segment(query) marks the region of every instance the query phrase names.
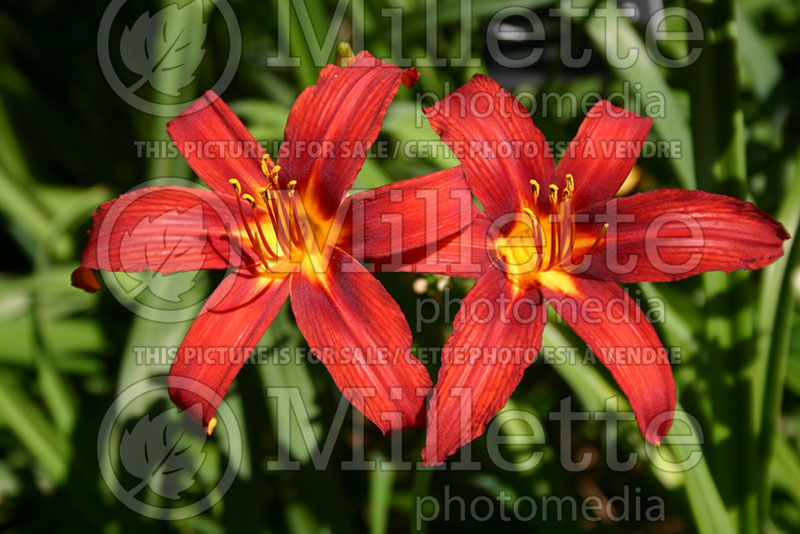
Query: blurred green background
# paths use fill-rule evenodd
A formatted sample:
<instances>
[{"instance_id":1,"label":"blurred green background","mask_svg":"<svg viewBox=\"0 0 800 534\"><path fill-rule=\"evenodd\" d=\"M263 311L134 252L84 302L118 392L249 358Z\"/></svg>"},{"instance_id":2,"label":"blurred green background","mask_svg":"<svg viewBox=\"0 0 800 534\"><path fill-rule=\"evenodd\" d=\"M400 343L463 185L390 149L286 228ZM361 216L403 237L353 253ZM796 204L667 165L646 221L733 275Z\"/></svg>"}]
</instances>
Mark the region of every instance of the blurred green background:
<instances>
[{"instance_id":1,"label":"blurred green background","mask_svg":"<svg viewBox=\"0 0 800 534\"><path fill-rule=\"evenodd\" d=\"M644 304L662 298L667 314L656 327L666 346L680 348L682 360L675 368L679 403L698 420L704 436L701 463L685 473L665 473L646 458L644 442L634 422L622 422L615 434L622 454L638 453L635 468L617 473L605 465L609 444L602 421L580 421L572 425L571 456L593 451L595 460L588 469L570 473L558 462L564 442L556 422L548 419L564 398L573 398L573 409L601 410L605 399L619 394L608 373L598 366L533 364L506 409L534 413L544 426L545 444L503 446L504 457L523 460L538 451L544 456L535 468L515 473L498 468L488 456L484 437L473 443L472 458L484 464L482 470L346 470L340 464L359 455L376 460L391 458L391 440L366 424L363 444L353 429L349 410L326 469L316 470L297 433L311 429L322 444L330 432L341 396L322 365L247 365L227 397L242 426L244 449L238 477L220 502L201 515L173 522L142 517L117 501L101 478L96 451L100 421L119 392L141 379L166 373L168 365L137 365L133 347L177 346L190 323L149 320L129 311L144 300L117 298L107 289L91 295L70 287L92 211L102 202L150 179L193 177L182 158L138 157L136 142L166 139L165 119L135 109L109 87L98 60L98 46L109 46L114 69L128 87L138 80L118 51L123 28L170 5L154 2L123 5L114 19L108 44L97 39L107 2L93 0L77 3L33 0L0 7L0 241L5 257L0 282L0 530L7 532L221 532L480 531L497 527L516 532L799 532L800 528L800 339L798 247L789 240L784 258L761 272L709 275L667 285L641 284L630 289ZM693 12L702 24L704 39L687 40L684 18L668 17L663 26L674 39L659 46L664 57L682 59L693 46L702 50L699 59L666 69L648 55L643 22L626 20L611 34L598 16L582 17L578 8L599 6L575 1L554 16L555 1L518 0L512 4L533 10L545 23L546 41L500 43L507 57L525 58L534 44L546 52L533 66L511 69L495 63L487 49L487 36L499 31L492 18L507 3L439 1L435 17L421 0L401 0L348 7L335 41L349 41L362 28L367 49L380 58L412 57L422 76L414 90L402 90L387 114L380 139L404 143L438 139L419 114L418 93L442 96L482 71L512 90L530 95L629 92L659 96L666 105L649 139L678 143L679 153L639 160L637 190L665 187L701 188L753 201L796 234L800 217L800 151L797 128L800 3L775 0L667 3ZM287 2L231 0L241 35L241 61L224 97L261 142L280 142L287 114L300 90L314 82L318 72L300 19ZM135 94L153 103L186 103L213 85L224 69L231 47L227 25L214 5L206 1L200 20L194 8L173 10L167 24L205 33L202 47L186 47L181 67L159 73L157 83L180 92L172 98L145 84ZM626 488L642 500L658 497L665 504L658 522L631 516L621 521L544 517L541 509L531 521L518 521L497 495L584 499L622 495ZM420 300L463 297L472 282L403 275L380 276L414 327L420 319ZM456 162L439 149L433 157L370 158L356 185L370 187L452 166ZM285 444L267 388L298 387L311 420L292 422L293 441ZM467 505L488 496L495 511L486 521L460 520L460 506L452 504L449 521L420 504L426 495L443 503L447 495L461 497ZM186 492L188 502L211 492L226 455L212 436L194 484ZM582 116L539 107L533 117L550 141L569 141ZM192 290L184 298L200 302L220 279L219 272L155 277L148 291L183 283ZM265 346L300 347L304 343L286 307L261 342ZM305 0L314 35L321 43L338 7L333 0ZM565 68L559 56L560 20L567 20L574 51L593 50L592 59L583 68ZM442 347L452 327L440 319L414 332L417 347ZM585 346L566 327L553 323L545 331L545 346ZM418 430L403 433L403 460L418 462L425 432ZM299 471L272 471L267 464L286 446L301 464ZM402 50L391 48L389 19L383 8L401 8ZM603 59L617 47L639 50L639 61L625 69ZM297 67L266 67L281 45L301 60ZM697 447L667 444L661 454L681 458ZM140 497L156 505L175 505L147 490ZM508 423L500 432L510 435L527 431ZM432 66L432 43L445 65ZM524 25L525 19L510 17L508 27ZM184 88L188 68L196 77ZM452 58L474 57L468 66Z\"/></svg>"}]
</instances>

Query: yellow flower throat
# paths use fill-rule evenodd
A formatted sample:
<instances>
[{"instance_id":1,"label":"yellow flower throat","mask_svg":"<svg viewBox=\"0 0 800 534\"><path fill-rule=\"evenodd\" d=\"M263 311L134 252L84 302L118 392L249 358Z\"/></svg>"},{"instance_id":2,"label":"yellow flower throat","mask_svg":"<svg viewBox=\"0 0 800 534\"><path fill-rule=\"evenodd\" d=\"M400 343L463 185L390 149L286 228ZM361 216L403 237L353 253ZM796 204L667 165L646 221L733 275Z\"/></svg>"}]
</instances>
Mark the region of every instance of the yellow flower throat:
<instances>
[{"instance_id":1,"label":"yellow flower throat","mask_svg":"<svg viewBox=\"0 0 800 534\"><path fill-rule=\"evenodd\" d=\"M557 185L549 185L547 212L541 214L540 195L540 185L535 179L530 180L534 199L531 207L524 207L515 219L509 230L495 240L495 247L499 257L503 261L506 273L515 281L526 284L540 279L540 274L552 270L559 270L567 272L582 262L583 258L593 253L604 237L608 226L604 225L598 236L588 235L584 232L577 232L573 206L575 188L574 177L567 173L565 186L561 192Z\"/></svg>"},{"instance_id":2,"label":"yellow flower throat","mask_svg":"<svg viewBox=\"0 0 800 534\"><path fill-rule=\"evenodd\" d=\"M263 204L259 204L253 196L247 193L242 194L241 183L236 179L229 180L236 194L240 217L249 241L265 270L269 273L287 272L285 263L299 263L305 255L305 246L298 216L302 209L298 200L295 189L297 185L295 179L287 183L288 189L281 191L278 178L281 167L275 164L270 170L268 166L269 154L262 156L261 169L267 180L267 187L258 190ZM249 218L245 212L244 203L248 203L250 210Z\"/></svg>"}]
</instances>

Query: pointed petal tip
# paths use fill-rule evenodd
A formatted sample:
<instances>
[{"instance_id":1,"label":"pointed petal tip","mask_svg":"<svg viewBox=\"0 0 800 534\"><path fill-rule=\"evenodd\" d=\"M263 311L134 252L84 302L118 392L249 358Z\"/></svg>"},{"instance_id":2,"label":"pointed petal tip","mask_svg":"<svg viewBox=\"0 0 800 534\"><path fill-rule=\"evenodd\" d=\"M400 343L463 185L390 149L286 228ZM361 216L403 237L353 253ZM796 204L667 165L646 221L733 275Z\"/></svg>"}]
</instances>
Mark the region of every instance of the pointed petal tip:
<instances>
[{"instance_id":1,"label":"pointed petal tip","mask_svg":"<svg viewBox=\"0 0 800 534\"><path fill-rule=\"evenodd\" d=\"M782 239L783 240L788 240L792 238L792 236L781 223L776 220L778 237Z\"/></svg>"},{"instance_id":2,"label":"pointed petal tip","mask_svg":"<svg viewBox=\"0 0 800 534\"><path fill-rule=\"evenodd\" d=\"M427 416L425 403L421 403L420 408L416 415L410 422L404 417L400 426L396 425L389 421L383 420L379 422L374 422L384 436L393 432L409 429L425 428L427 419ZM428 388L432 390L433 387L431 382Z\"/></svg>"},{"instance_id":3,"label":"pointed petal tip","mask_svg":"<svg viewBox=\"0 0 800 534\"><path fill-rule=\"evenodd\" d=\"M201 396L191 392L184 387L175 386L172 374L168 379L168 393L171 400L179 409L208 433L211 421L214 419L215 410L208 401ZM212 425L211 430L214 430Z\"/></svg>"},{"instance_id":4,"label":"pointed petal tip","mask_svg":"<svg viewBox=\"0 0 800 534\"><path fill-rule=\"evenodd\" d=\"M415 85L419 78L419 73L415 67L411 67L404 70L401 80L403 86L409 89Z\"/></svg>"},{"instance_id":5,"label":"pointed petal tip","mask_svg":"<svg viewBox=\"0 0 800 534\"><path fill-rule=\"evenodd\" d=\"M646 429L642 429L642 433L646 440L650 443L657 446L661 445L663 440L669 433L672 427L674 420L672 416L672 412L670 412L670 417L665 421L660 422L657 426L651 422Z\"/></svg>"},{"instance_id":6,"label":"pointed petal tip","mask_svg":"<svg viewBox=\"0 0 800 534\"><path fill-rule=\"evenodd\" d=\"M444 463L446 456L442 457L438 457L434 454L427 454L427 447L422 451L421 455L423 462L423 466L429 468L435 467Z\"/></svg>"},{"instance_id":7,"label":"pointed petal tip","mask_svg":"<svg viewBox=\"0 0 800 534\"><path fill-rule=\"evenodd\" d=\"M92 270L84 266L80 266L73 271L71 275L71 285L75 287L83 290L89 293L93 293L100 290L100 285Z\"/></svg>"}]
</instances>

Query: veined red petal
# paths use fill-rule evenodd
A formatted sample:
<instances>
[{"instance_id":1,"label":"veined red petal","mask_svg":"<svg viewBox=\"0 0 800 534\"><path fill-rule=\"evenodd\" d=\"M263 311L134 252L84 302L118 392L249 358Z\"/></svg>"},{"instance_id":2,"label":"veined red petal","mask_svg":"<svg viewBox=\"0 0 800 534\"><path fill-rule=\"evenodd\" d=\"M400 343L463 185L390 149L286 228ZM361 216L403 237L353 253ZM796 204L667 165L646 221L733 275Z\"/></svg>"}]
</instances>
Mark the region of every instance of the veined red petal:
<instances>
[{"instance_id":1,"label":"veined red petal","mask_svg":"<svg viewBox=\"0 0 800 534\"><path fill-rule=\"evenodd\" d=\"M586 274L596 278L616 280L621 282L678 280L704 272L718 270L728 272L739 269L759 269L781 257L783 253L782 242L790 236L780 223L751 204L730 197L698 191L666 189L611 200L587 209L590 219L610 224L605 237L591 259L591 264Z\"/></svg>"},{"instance_id":2,"label":"veined red petal","mask_svg":"<svg viewBox=\"0 0 800 534\"><path fill-rule=\"evenodd\" d=\"M113 271L134 272L149 270L168 273L206 269L225 269L232 265L237 266L241 263L243 250L238 238L238 223L228 202L233 201L232 197L225 198L210 190L173 186L143 188L122 195L101 205L93 214L93 225L89 232L89 240L83 252L81 263L83 267Z\"/></svg>"},{"instance_id":3,"label":"veined red petal","mask_svg":"<svg viewBox=\"0 0 800 534\"><path fill-rule=\"evenodd\" d=\"M391 260L374 260L377 272L404 272L429 273L468 278L476 278L493 267L495 250L490 235L491 222L484 212L478 212L470 224L459 233L440 241L431 252L424 247L404 252L401 263Z\"/></svg>"},{"instance_id":4,"label":"veined red petal","mask_svg":"<svg viewBox=\"0 0 800 534\"><path fill-rule=\"evenodd\" d=\"M438 242L451 238L469 225L477 212L471 193L463 176L461 166L390 184L350 196L341 207L347 214L338 246L357 258L375 261L394 258L400 263L404 252L420 249L429 253L435 251Z\"/></svg>"},{"instance_id":5,"label":"veined red petal","mask_svg":"<svg viewBox=\"0 0 800 534\"><path fill-rule=\"evenodd\" d=\"M464 167L467 181L488 215L494 219L507 213L520 212L534 203L530 179L536 179L542 189L541 200L545 201L549 184L561 185L564 177L555 178L552 154L543 135L534 125L527 111L515 97L489 77L476 75L472 80L434 105L423 110L428 117L431 125L452 150Z\"/></svg>"},{"instance_id":6,"label":"veined red petal","mask_svg":"<svg viewBox=\"0 0 800 534\"><path fill-rule=\"evenodd\" d=\"M562 178L568 174L573 174L576 186L574 196L574 210L577 212L589 206L613 197L617 192L635 164L651 126L652 119L639 116L629 111L617 107L604 100L594 105L583 121L577 133L559 162L556 171L557 175Z\"/></svg>"},{"instance_id":7,"label":"veined red petal","mask_svg":"<svg viewBox=\"0 0 800 534\"><path fill-rule=\"evenodd\" d=\"M335 249L327 272L315 273L307 271L292 277L291 290L292 306L298 326L313 352L325 365L345 397L384 432L401 428L421 425L424 420L424 400L432 384L426 369L410 352L412 336L401 310L379 282L354 259L343 252Z\"/></svg>"},{"instance_id":8,"label":"veined red petal","mask_svg":"<svg viewBox=\"0 0 800 534\"><path fill-rule=\"evenodd\" d=\"M463 301L454 323L454 331L444 347L442 364L428 409L426 445L422 455L425 465L440 464L460 447L481 435L490 419L503 407L521 379L524 371L534 360L541 346L541 337L547 317L543 299L538 291L522 291L508 281L505 275L497 269L489 269L476 283Z\"/></svg>"},{"instance_id":9,"label":"veined red petal","mask_svg":"<svg viewBox=\"0 0 800 534\"><path fill-rule=\"evenodd\" d=\"M202 407L202 418L199 422L205 429L233 380L268 328L289 294L289 284L287 278L270 278L239 271L228 275L207 301L202 310L189 329L172 364L168 381L171 399L181 410L186 410L199 403Z\"/></svg>"},{"instance_id":10,"label":"veined red petal","mask_svg":"<svg viewBox=\"0 0 800 534\"><path fill-rule=\"evenodd\" d=\"M240 120L218 95L212 91L208 91L167 124L167 132L184 158L199 177L213 190L227 194L233 194L233 189L228 180L237 179L241 185L243 193L251 194L256 200L260 199L259 190L267 185L261 166L262 157L265 153L264 149ZM270 159L267 166L270 170L274 165Z\"/></svg>"},{"instance_id":11,"label":"veined red petal","mask_svg":"<svg viewBox=\"0 0 800 534\"><path fill-rule=\"evenodd\" d=\"M280 152L279 163L282 168L280 179L283 185L294 179L304 203L312 208L317 215L326 221L335 215L344 196L352 186L366 158L367 151L377 137L386 111L402 82L410 83L416 77L404 74L410 72L376 59L367 52L359 52L346 68L328 64L321 72L317 84L304 90L293 106L286 125L285 139Z\"/></svg>"},{"instance_id":12,"label":"veined red petal","mask_svg":"<svg viewBox=\"0 0 800 534\"><path fill-rule=\"evenodd\" d=\"M580 277L570 277L572 284L564 284L557 287L542 287L545 297L558 313L587 344L610 372L628 399L634 411L641 432L650 443L658 444L668 432L672 424L672 413L676 404L676 394L669 357L655 331L643 312L621 287L614 282L593 280Z\"/></svg>"}]
</instances>

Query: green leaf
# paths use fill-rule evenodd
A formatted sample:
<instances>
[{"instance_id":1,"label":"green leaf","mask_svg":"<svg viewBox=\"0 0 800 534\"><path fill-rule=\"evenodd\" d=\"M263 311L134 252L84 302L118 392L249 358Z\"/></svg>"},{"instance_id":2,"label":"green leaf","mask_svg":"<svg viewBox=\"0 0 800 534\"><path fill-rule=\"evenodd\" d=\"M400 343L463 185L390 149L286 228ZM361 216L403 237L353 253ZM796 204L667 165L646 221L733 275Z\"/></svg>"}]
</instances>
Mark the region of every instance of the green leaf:
<instances>
[{"instance_id":1,"label":"green leaf","mask_svg":"<svg viewBox=\"0 0 800 534\"><path fill-rule=\"evenodd\" d=\"M691 149L693 137L689 125L689 118L675 93L667 82L662 69L652 60L644 43L629 20L623 17L612 2L601 1L597 5L607 9L607 17L613 17L617 21L619 30L616 34L606 30L606 21L600 17L579 18L580 9L596 5L593 1L560 3L560 10L565 17L575 18L576 23L581 25L597 51L605 57L620 50L638 54L637 60L631 66L621 67L608 66L620 80L629 82L633 86L641 85L642 95L653 94L660 95L663 99L665 112L663 117L655 117L653 121L653 129L658 139L668 142L675 141L680 142L681 150L680 154L671 154L669 159L681 187L691 189L696 187L694 160Z\"/></svg>"},{"instance_id":2,"label":"green leaf","mask_svg":"<svg viewBox=\"0 0 800 534\"><path fill-rule=\"evenodd\" d=\"M378 456L371 459L376 462L376 468L369 472L369 530L371 534L381 534L387 532L389 524L389 515L391 510L393 493L396 475L396 467L392 464L384 466L385 461L382 457Z\"/></svg>"},{"instance_id":3,"label":"green leaf","mask_svg":"<svg viewBox=\"0 0 800 534\"><path fill-rule=\"evenodd\" d=\"M139 419L131 430L124 430L121 440L119 452L122 464L126 471L139 479L139 483L127 492L134 498L144 487L148 487L162 497L177 500L181 498L181 493L191 487L195 482L194 478L205 459L205 453L191 454L189 449L201 450L206 440L206 434L188 417L178 418L178 409L173 407L152 418L148 414ZM202 407L199 403L186 411L201 411ZM198 463L194 456L199 456L202 460Z\"/></svg>"},{"instance_id":4,"label":"green leaf","mask_svg":"<svg viewBox=\"0 0 800 534\"><path fill-rule=\"evenodd\" d=\"M5 371L0 371L0 423L9 427L27 450L57 482L62 482L67 475L71 453L69 443L61 437L39 408L21 388L16 377Z\"/></svg>"}]
</instances>

